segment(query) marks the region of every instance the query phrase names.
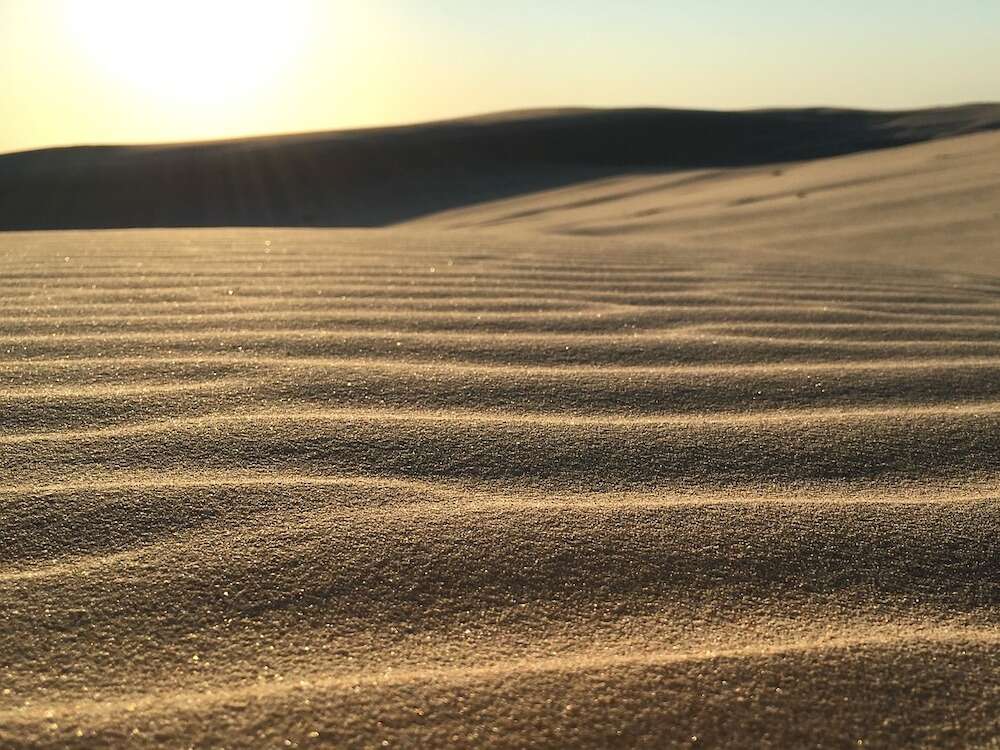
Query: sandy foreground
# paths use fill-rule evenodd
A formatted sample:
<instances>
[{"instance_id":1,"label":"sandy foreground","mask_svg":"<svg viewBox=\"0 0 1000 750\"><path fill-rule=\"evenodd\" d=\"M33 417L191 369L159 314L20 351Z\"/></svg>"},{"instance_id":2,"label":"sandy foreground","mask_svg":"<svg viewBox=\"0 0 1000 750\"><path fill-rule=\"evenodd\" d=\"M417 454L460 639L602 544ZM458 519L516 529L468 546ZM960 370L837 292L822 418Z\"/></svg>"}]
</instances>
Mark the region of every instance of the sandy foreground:
<instances>
[{"instance_id":1,"label":"sandy foreground","mask_svg":"<svg viewBox=\"0 0 1000 750\"><path fill-rule=\"evenodd\" d=\"M0 748L187 747L998 747L1000 718L1000 136L994 133L796 165L614 178L460 210L386 230L257 229L84 231L0 234Z\"/></svg>"}]
</instances>

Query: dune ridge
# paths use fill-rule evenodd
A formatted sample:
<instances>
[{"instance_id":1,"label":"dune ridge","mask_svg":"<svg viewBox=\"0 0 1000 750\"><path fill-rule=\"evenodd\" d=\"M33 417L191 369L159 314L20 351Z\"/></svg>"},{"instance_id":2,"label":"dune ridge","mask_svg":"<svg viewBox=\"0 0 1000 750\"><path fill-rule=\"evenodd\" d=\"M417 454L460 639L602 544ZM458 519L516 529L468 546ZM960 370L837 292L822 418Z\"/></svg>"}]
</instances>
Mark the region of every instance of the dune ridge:
<instances>
[{"instance_id":1,"label":"dune ridge","mask_svg":"<svg viewBox=\"0 0 1000 750\"><path fill-rule=\"evenodd\" d=\"M871 111L827 108L718 111L663 109L582 110L578 109L522 111L401 127L287 135L212 142L126 146L76 146L0 155L0 230L141 227L272 226L385 226L452 209L639 171L711 169L801 161L994 130L1000 127L1000 104L981 104L908 111ZM679 177L678 183L712 181L712 174ZM650 191L646 186L627 190L633 194Z\"/></svg>"}]
</instances>

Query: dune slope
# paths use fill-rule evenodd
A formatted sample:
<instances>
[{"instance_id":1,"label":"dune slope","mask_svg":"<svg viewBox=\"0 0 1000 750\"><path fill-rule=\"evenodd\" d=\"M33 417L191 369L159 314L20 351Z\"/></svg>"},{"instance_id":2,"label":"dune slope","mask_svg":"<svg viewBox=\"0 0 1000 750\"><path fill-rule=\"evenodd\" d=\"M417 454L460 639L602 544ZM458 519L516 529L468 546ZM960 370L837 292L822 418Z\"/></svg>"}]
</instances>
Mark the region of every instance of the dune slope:
<instances>
[{"instance_id":1,"label":"dune slope","mask_svg":"<svg viewBox=\"0 0 1000 750\"><path fill-rule=\"evenodd\" d=\"M699 169L768 164L853 153L1000 129L1000 103L893 112L831 109L785 109L730 112L656 109L528 111L401 127L278 136L216 142L130 146L79 146L0 155L0 229L255 226L383 226L451 209L642 170Z\"/></svg>"},{"instance_id":2,"label":"dune slope","mask_svg":"<svg viewBox=\"0 0 1000 750\"><path fill-rule=\"evenodd\" d=\"M185 747L996 747L1000 727L1000 252L984 240L997 185L997 140L982 136L798 166L794 175L720 175L714 194L689 195L678 224L638 217L611 235L627 197L570 208L558 193L392 230L230 229L6 233L0 242L0 748ZM848 181L834 199L800 200L755 216L719 205L786 179L816 185ZM858 242L827 236L837 214L856 223ZM877 242L876 211L901 233L896 241ZM669 207L677 195L667 190L643 196ZM703 237L693 230L695 215L715 222ZM775 241L780 221L798 240Z\"/></svg>"}]
</instances>

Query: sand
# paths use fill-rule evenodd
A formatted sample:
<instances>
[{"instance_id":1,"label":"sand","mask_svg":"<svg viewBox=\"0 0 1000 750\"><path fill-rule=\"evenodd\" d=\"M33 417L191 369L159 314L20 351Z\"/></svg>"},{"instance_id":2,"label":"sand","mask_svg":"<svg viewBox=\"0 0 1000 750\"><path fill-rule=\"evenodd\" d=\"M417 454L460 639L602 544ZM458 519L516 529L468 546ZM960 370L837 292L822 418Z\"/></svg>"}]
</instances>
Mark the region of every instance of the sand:
<instances>
[{"instance_id":1,"label":"sand","mask_svg":"<svg viewBox=\"0 0 1000 750\"><path fill-rule=\"evenodd\" d=\"M253 226L372 227L396 224L445 211L551 189L637 173L761 166L854 153L1000 129L1000 103L905 111L873 111L825 108L724 111L661 109L580 110L576 109L532 110L397 127L296 134L213 142L124 146L78 146L0 155L0 230L96 228Z\"/></svg>"},{"instance_id":2,"label":"sand","mask_svg":"<svg viewBox=\"0 0 1000 750\"><path fill-rule=\"evenodd\" d=\"M997 747L1000 726L1000 136L988 134L797 164L618 177L442 214L390 229L192 229L5 233L0 238L0 747L926 747Z\"/></svg>"}]
</instances>

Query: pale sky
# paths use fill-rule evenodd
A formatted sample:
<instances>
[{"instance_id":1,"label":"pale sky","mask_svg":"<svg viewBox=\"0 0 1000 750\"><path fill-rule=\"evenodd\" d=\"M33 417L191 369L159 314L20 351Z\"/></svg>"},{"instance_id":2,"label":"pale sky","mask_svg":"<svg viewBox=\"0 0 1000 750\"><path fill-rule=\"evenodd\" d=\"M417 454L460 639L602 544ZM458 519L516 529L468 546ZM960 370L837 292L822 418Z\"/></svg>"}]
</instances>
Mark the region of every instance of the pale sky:
<instances>
[{"instance_id":1,"label":"pale sky","mask_svg":"<svg viewBox=\"0 0 1000 750\"><path fill-rule=\"evenodd\" d=\"M1000 0L776 0L576 1L379 0L0 0L0 152L55 145L176 141L403 123L520 108L563 106L654 106L734 109L758 107L832 105L887 109L1000 100Z\"/></svg>"}]
</instances>

